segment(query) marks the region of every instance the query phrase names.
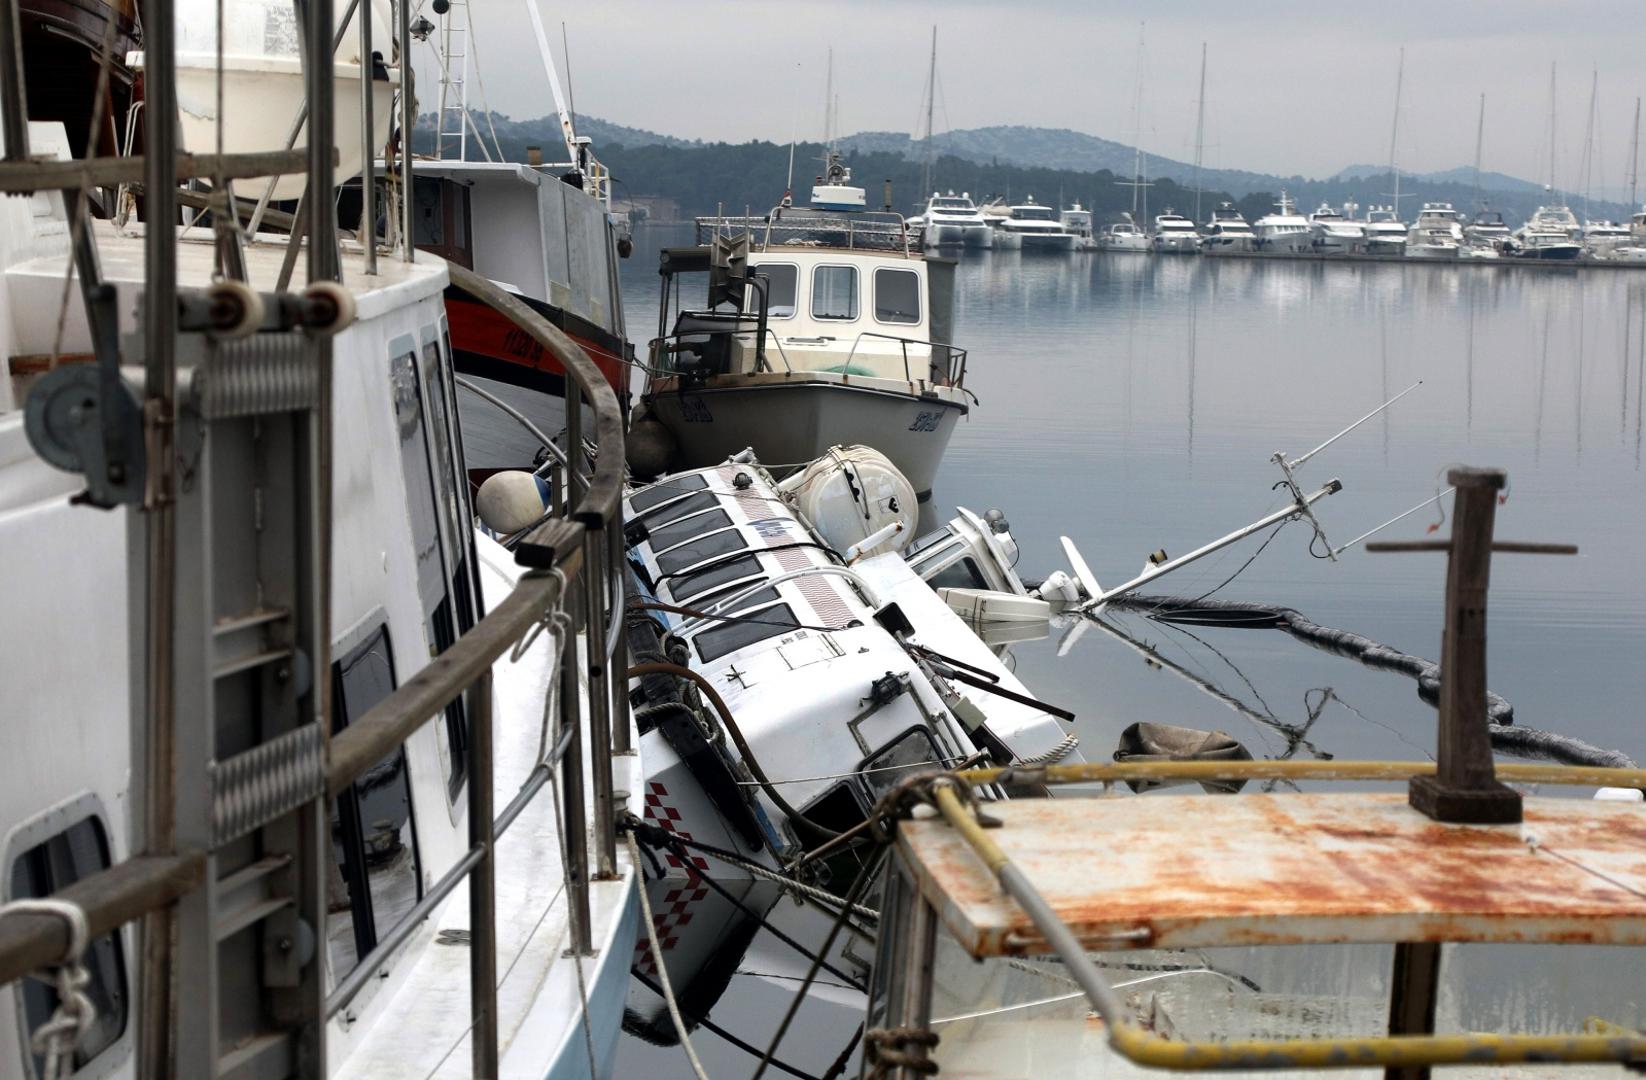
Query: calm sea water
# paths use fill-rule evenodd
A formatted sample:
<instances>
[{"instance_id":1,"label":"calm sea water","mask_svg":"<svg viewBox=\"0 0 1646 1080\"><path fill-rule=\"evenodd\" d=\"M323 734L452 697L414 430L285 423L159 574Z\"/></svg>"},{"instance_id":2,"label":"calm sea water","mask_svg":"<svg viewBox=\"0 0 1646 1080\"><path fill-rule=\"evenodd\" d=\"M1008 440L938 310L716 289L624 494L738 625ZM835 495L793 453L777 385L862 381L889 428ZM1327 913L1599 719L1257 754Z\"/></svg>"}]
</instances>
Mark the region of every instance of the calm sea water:
<instances>
[{"instance_id":1,"label":"calm sea water","mask_svg":"<svg viewBox=\"0 0 1646 1080\"><path fill-rule=\"evenodd\" d=\"M1156 548L1178 555L1277 508L1275 451L1302 454L1415 382L1422 386L1306 464L1300 478L1313 488L1336 476L1345 489L1316 506L1331 543L1341 544L1437 493L1451 464L1506 468L1511 486L1496 520L1499 539L1576 542L1578 557L1500 555L1494 560L1489 615L1489 686L1514 704L1518 724L1569 734L1646 762L1646 580L1637 551L1646 523L1641 404L1646 345L1646 273L1460 265L1393 265L992 252L962 255L957 278L957 343L971 349L967 383L981 401L956 432L934 492L934 510L1002 508L1011 522L1026 579L1066 567L1058 536L1071 536L1103 583L1130 579ZM1089 759L1107 758L1127 724L1145 720L1224 730L1260 756L1420 758L1432 753L1436 715L1409 680L1322 652L1275 630L1181 629L1121 614L1067 642L1064 630L1010 647L1018 673L1035 692L1080 714L1074 728ZM1311 557L1306 526L1286 527L1217 597L1293 606L1318 623L1355 631L1414 654L1438 659L1445 557L1347 552L1335 563ZM656 248L690 242L687 230L642 229L624 281L631 337L642 342L656 327ZM1197 597L1235 573L1263 541L1259 536L1163 579L1151 590ZM1440 515L1430 506L1378 537L1421 538ZM625 1057L672 1075L679 1050ZM822 1070L840 1043L817 1031L809 1061ZM753 1068L733 1050L722 1059L730 1076Z\"/></svg>"}]
</instances>

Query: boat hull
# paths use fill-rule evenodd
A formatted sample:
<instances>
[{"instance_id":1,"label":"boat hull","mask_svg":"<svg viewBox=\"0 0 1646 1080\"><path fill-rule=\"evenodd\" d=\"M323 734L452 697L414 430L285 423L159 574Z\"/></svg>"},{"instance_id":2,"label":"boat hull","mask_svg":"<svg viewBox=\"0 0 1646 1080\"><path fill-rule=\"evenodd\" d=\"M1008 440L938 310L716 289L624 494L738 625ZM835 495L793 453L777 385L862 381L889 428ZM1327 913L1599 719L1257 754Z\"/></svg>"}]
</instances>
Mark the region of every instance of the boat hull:
<instances>
[{"instance_id":1,"label":"boat hull","mask_svg":"<svg viewBox=\"0 0 1646 1080\"><path fill-rule=\"evenodd\" d=\"M1369 238L1366 245L1366 253L1375 256L1402 256L1406 253L1407 242L1403 237L1399 239L1391 239Z\"/></svg>"},{"instance_id":2,"label":"boat hull","mask_svg":"<svg viewBox=\"0 0 1646 1080\"><path fill-rule=\"evenodd\" d=\"M1312 253L1313 249L1311 233L1306 232L1290 232L1264 236L1260 233L1258 239L1258 249L1268 253L1285 254L1297 254Z\"/></svg>"},{"instance_id":3,"label":"boat hull","mask_svg":"<svg viewBox=\"0 0 1646 1080\"><path fill-rule=\"evenodd\" d=\"M1437 260L1454 260L1459 257L1460 249L1457 243L1424 243L1408 244L1405 253L1407 258Z\"/></svg>"},{"instance_id":4,"label":"boat hull","mask_svg":"<svg viewBox=\"0 0 1646 1080\"><path fill-rule=\"evenodd\" d=\"M677 441L677 470L711 466L750 446L762 461L782 464L809 462L836 445L863 444L881 451L906 476L922 500L928 499L942 458L958 419L968 411L961 393L945 387L944 396L930 396L799 376L722 376L703 386L680 390L663 381L643 402Z\"/></svg>"},{"instance_id":5,"label":"boat hull","mask_svg":"<svg viewBox=\"0 0 1646 1080\"><path fill-rule=\"evenodd\" d=\"M1023 233L1019 235L1021 248L1026 251L1066 252L1074 250L1076 237L1068 233L1045 234L1037 233Z\"/></svg>"},{"instance_id":6,"label":"boat hull","mask_svg":"<svg viewBox=\"0 0 1646 1080\"><path fill-rule=\"evenodd\" d=\"M1582 253L1581 245L1574 243L1526 246L1517 254L1517 258L1551 261L1576 261Z\"/></svg>"},{"instance_id":7,"label":"boat hull","mask_svg":"<svg viewBox=\"0 0 1646 1080\"><path fill-rule=\"evenodd\" d=\"M972 248L988 248L993 246L993 229L986 224L967 225L948 223L933 223L925 226L926 247L962 246Z\"/></svg>"},{"instance_id":8,"label":"boat hull","mask_svg":"<svg viewBox=\"0 0 1646 1080\"><path fill-rule=\"evenodd\" d=\"M1203 254L1215 256L1230 254L1245 254L1255 250L1255 238L1247 236L1224 237L1210 236L1204 239L1201 250Z\"/></svg>"},{"instance_id":9,"label":"boat hull","mask_svg":"<svg viewBox=\"0 0 1646 1080\"><path fill-rule=\"evenodd\" d=\"M1200 237L1193 235L1186 235L1180 236L1174 235L1156 234L1153 240L1154 249L1163 254L1197 254L1200 249Z\"/></svg>"},{"instance_id":10,"label":"boat hull","mask_svg":"<svg viewBox=\"0 0 1646 1080\"><path fill-rule=\"evenodd\" d=\"M1141 235L1115 237L1104 237L1099 239L1098 244L1099 250L1118 252L1146 254L1152 250L1149 239Z\"/></svg>"}]
</instances>

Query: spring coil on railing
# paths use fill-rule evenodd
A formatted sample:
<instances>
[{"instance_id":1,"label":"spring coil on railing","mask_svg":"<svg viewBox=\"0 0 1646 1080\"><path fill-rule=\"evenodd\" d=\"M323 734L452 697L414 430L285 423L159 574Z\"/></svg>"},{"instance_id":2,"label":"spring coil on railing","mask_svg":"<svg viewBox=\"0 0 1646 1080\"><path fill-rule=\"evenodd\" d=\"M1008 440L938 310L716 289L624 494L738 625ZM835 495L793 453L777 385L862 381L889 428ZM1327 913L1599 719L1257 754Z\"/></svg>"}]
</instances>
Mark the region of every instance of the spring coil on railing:
<instances>
[{"instance_id":1,"label":"spring coil on railing","mask_svg":"<svg viewBox=\"0 0 1646 1080\"><path fill-rule=\"evenodd\" d=\"M238 339L213 343L208 361L194 368L190 383L190 394L203 417L214 420L302 410L313 407L318 399L319 377L309 337L300 333L259 333Z\"/></svg>"}]
</instances>

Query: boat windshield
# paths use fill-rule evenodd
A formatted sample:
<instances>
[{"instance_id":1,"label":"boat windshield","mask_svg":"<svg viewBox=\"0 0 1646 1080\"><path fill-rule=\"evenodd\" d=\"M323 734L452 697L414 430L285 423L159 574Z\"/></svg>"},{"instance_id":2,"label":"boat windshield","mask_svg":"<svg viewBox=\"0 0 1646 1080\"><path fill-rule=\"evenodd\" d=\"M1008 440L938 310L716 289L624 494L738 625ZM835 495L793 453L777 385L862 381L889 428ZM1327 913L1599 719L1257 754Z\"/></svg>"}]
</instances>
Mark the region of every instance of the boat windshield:
<instances>
[{"instance_id":1,"label":"boat windshield","mask_svg":"<svg viewBox=\"0 0 1646 1080\"><path fill-rule=\"evenodd\" d=\"M931 207L938 209L967 210L973 209L968 200L957 198L940 198L932 200Z\"/></svg>"},{"instance_id":2,"label":"boat windshield","mask_svg":"<svg viewBox=\"0 0 1646 1080\"><path fill-rule=\"evenodd\" d=\"M1012 216L1020 220L1043 221L1055 221L1056 217L1050 208L1034 206L1013 207Z\"/></svg>"}]
</instances>

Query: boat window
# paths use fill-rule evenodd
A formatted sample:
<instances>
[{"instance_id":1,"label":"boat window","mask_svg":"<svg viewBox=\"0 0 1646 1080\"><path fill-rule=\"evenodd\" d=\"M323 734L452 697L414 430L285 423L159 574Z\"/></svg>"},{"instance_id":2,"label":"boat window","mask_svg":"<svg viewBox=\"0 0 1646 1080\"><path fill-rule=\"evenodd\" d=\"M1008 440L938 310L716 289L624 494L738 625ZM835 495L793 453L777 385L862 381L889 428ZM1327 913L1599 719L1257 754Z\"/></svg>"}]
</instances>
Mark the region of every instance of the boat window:
<instances>
[{"instance_id":1,"label":"boat window","mask_svg":"<svg viewBox=\"0 0 1646 1080\"><path fill-rule=\"evenodd\" d=\"M685 518L669 525L651 530L649 541L654 552L661 552L699 536L731 525L731 519L723 510L715 509Z\"/></svg>"},{"instance_id":2,"label":"boat window","mask_svg":"<svg viewBox=\"0 0 1646 1080\"><path fill-rule=\"evenodd\" d=\"M740 598L733 604L725 608L716 614L731 615L776 602L782 598L775 588L769 587L758 590ZM756 581L741 581L717 590L698 599L693 606L699 610L707 610L719 603L753 586Z\"/></svg>"},{"instance_id":3,"label":"boat window","mask_svg":"<svg viewBox=\"0 0 1646 1080\"><path fill-rule=\"evenodd\" d=\"M941 588L964 588L985 589L989 588L974 559L967 556L926 579L930 587L935 590Z\"/></svg>"},{"instance_id":4,"label":"boat window","mask_svg":"<svg viewBox=\"0 0 1646 1080\"><path fill-rule=\"evenodd\" d=\"M913 271L882 268L877 270L874 277L875 317L879 322L906 324L918 324L921 316L919 275Z\"/></svg>"},{"instance_id":5,"label":"boat window","mask_svg":"<svg viewBox=\"0 0 1646 1080\"><path fill-rule=\"evenodd\" d=\"M883 794L907 778L909 769L925 767L940 763L943 759L930 733L923 726L915 726L897 736L879 750L865 758L858 770L870 791L877 796Z\"/></svg>"},{"instance_id":6,"label":"boat window","mask_svg":"<svg viewBox=\"0 0 1646 1080\"><path fill-rule=\"evenodd\" d=\"M734 559L714 568L683 576L673 581L670 586L671 595L677 600L686 600L731 582L747 585L747 579L762 575L764 571L757 556L751 554Z\"/></svg>"},{"instance_id":7,"label":"boat window","mask_svg":"<svg viewBox=\"0 0 1646 1080\"><path fill-rule=\"evenodd\" d=\"M333 911L346 912L348 916L328 919L329 950L334 974L341 979L376 945L381 934L391 928L422 898L422 887L405 750L397 748L343 791L331 805L332 840L339 873L327 883L328 905ZM334 735L388 697L396 687L387 625L380 625L367 638L333 665Z\"/></svg>"},{"instance_id":8,"label":"boat window","mask_svg":"<svg viewBox=\"0 0 1646 1080\"><path fill-rule=\"evenodd\" d=\"M111 866L111 855L105 828L96 816L87 816L18 855L12 864L9 885L9 899L43 898ZM80 1070L119 1039L126 1027L128 1000L123 954L113 931L91 942L83 958L91 979L84 989L96 1010L90 1025L82 1030L73 1055L73 1070ZM60 1001L53 985L31 977L16 984L22 999L22 1018L26 1032L32 1032L51 1019ZM36 1075L44 1075L44 1058L36 1054L33 1059Z\"/></svg>"},{"instance_id":9,"label":"boat window","mask_svg":"<svg viewBox=\"0 0 1646 1080\"><path fill-rule=\"evenodd\" d=\"M395 415L401 447L401 465L419 589L424 611L430 611L444 595L446 578L442 562L434 482L419 386L420 381L416 353L409 351L392 357L390 368Z\"/></svg>"},{"instance_id":10,"label":"boat window","mask_svg":"<svg viewBox=\"0 0 1646 1080\"><path fill-rule=\"evenodd\" d=\"M1050 207L1019 207L1013 209L1012 216L1018 220L1041 221L1053 221L1057 219Z\"/></svg>"},{"instance_id":11,"label":"boat window","mask_svg":"<svg viewBox=\"0 0 1646 1080\"><path fill-rule=\"evenodd\" d=\"M656 529L687 516L718 505L719 501L714 494L704 491L700 491L678 500L665 504L658 509L638 516L635 520L641 521L648 530Z\"/></svg>"},{"instance_id":12,"label":"boat window","mask_svg":"<svg viewBox=\"0 0 1646 1080\"><path fill-rule=\"evenodd\" d=\"M768 318L790 318L796 314L798 282L798 267L791 264L761 264L751 267L751 276L765 276L767 280Z\"/></svg>"},{"instance_id":13,"label":"boat window","mask_svg":"<svg viewBox=\"0 0 1646 1080\"><path fill-rule=\"evenodd\" d=\"M701 661L707 663L758 642L791 631L797 624L792 609L786 604L778 604L745 615L746 622L727 623L704 630L695 635L693 642Z\"/></svg>"},{"instance_id":14,"label":"boat window","mask_svg":"<svg viewBox=\"0 0 1646 1080\"><path fill-rule=\"evenodd\" d=\"M811 301L811 314L813 318L850 321L858 318L858 298L857 271L855 267L823 265L814 268Z\"/></svg>"},{"instance_id":15,"label":"boat window","mask_svg":"<svg viewBox=\"0 0 1646 1080\"><path fill-rule=\"evenodd\" d=\"M702 474L694 474L661 482L634 494L629 500L632 512L637 516L691 491L707 488L707 478Z\"/></svg>"},{"instance_id":16,"label":"boat window","mask_svg":"<svg viewBox=\"0 0 1646 1080\"><path fill-rule=\"evenodd\" d=\"M736 529L727 529L679 546L656 558L661 575L668 575L684 570L716 556L726 554L746 548L747 543Z\"/></svg>"}]
</instances>

